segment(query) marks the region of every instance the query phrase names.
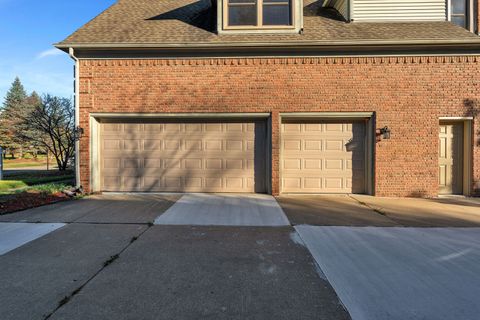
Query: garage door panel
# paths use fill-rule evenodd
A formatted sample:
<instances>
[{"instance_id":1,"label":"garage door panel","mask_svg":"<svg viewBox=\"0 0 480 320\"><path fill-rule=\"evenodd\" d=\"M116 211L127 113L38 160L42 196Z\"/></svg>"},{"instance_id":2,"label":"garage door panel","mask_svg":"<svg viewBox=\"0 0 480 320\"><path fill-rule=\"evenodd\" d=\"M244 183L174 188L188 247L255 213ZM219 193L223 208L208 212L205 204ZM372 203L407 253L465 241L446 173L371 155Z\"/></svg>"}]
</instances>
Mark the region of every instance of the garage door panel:
<instances>
[{"instance_id":1,"label":"garage door panel","mask_svg":"<svg viewBox=\"0 0 480 320\"><path fill-rule=\"evenodd\" d=\"M343 122L300 121L282 123L282 158L281 162L282 174L282 192L305 193L363 193L365 186L365 122Z\"/></svg>"},{"instance_id":2,"label":"garage door panel","mask_svg":"<svg viewBox=\"0 0 480 320\"><path fill-rule=\"evenodd\" d=\"M115 189L119 187L117 186L121 186L121 177L119 176L112 176L104 175L103 180L103 184L106 189Z\"/></svg>"},{"instance_id":3,"label":"garage door panel","mask_svg":"<svg viewBox=\"0 0 480 320\"><path fill-rule=\"evenodd\" d=\"M123 131L123 125L121 124L108 124L108 123L103 125L103 130L104 134L114 133L115 134Z\"/></svg>"},{"instance_id":4,"label":"garage door panel","mask_svg":"<svg viewBox=\"0 0 480 320\"><path fill-rule=\"evenodd\" d=\"M106 140L104 141L104 145L103 152L115 151L116 152L123 149L123 141L119 140L120 139L116 139L114 140Z\"/></svg>"},{"instance_id":5,"label":"garage door panel","mask_svg":"<svg viewBox=\"0 0 480 320\"><path fill-rule=\"evenodd\" d=\"M304 150L307 151L317 152L322 150L323 148L323 141L321 140L317 140L309 139L304 141Z\"/></svg>"},{"instance_id":6,"label":"garage door panel","mask_svg":"<svg viewBox=\"0 0 480 320\"><path fill-rule=\"evenodd\" d=\"M163 148L163 144L161 140L157 139L153 140L154 139L144 139L143 142L143 150L152 152L155 151L161 151Z\"/></svg>"},{"instance_id":7,"label":"garage door panel","mask_svg":"<svg viewBox=\"0 0 480 320\"><path fill-rule=\"evenodd\" d=\"M163 125L159 124L145 124L143 127L143 131L144 131L148 133L159 133L163 131Z\"/></svg>"},{"instance_id":8,"label":"garage door panel","mask_svg":"<svg viewBox=\"0 0 480 320\"><path fill-rule=\"evenodd\" d=\"M163 167L163 162L161 159L157 158L145 158L143 164L145 169L155 169L155 171Z\"/></svg>"},{"instance_id":9,"label":"garage door panel","mask_svg":"<svg viewBox=\"0 0 480 320\"><path fill-rule=\"evenodd\" d=\"M329 189L330 190L335 189L339 190L339 191L343 189L344 185L343 183L344 179L340 178L325 178L325 189Z\"/></svg>"},{"instance_id":10,"label":"garage door panel","mask_svg":"<svg viewBox=\"0 0 480 320\"><path fill-rule=\"evenodd\" d=\"M300 151L301 149L302 142L300 138L295 140L289 139L285 139L284 142L283 146L284 150L295 150Z\"/></svg>"},{"instance_id":11,"label":"garage door panel","mask_svg":"<svg viewBox=\"0 0 480 320\"><path fill-rule=\"evenodd\" d=\"M297 158L295 159L285 159L283 162L283 168L286 170L298 170L302 168L301 164L302 160L302 159Z\"/></svg>"},{"instance_id":12,"label":"garage door panel","mask_svg":"<svg viewBox=\"0 0 480 320\"><path fill-rule=\"evenodd\" d=\"M234 123L188 123L148 123L144 124L126 123L103 123L101 127L101 158L102 190L107 191L162 191L185 192L262 192L265 185L264 176L265 143L265 126L263 122Z\"/></svg>"},{"instance_id":13,"label":"garage door panel","mask_svg":"<svg viewBox=\"0 0 480 320\"><path fill-rule=\"evenodd\" d=\"M284 177L282 180L282 182L284 190L300 190L302 187L302 180L301 178L289 177Z\"/></svg>"},{"instance_id":14,"label":"garage door panel","mask_svg":"<svg viewBox=\"0 0 480 320\"><path fill-rule=\"evenodd\" d=\"M318 159L304 159L304 169L307 170L316 170L314 171L322 170L323 168L323 164L322 160Z\"/></svg>"},{"instance_id":15,"label":"garage door panel","mask_svg":"<svg viewBox=\"0 0 480 320\"><path fill-rule=\"evenodd\" d=\"M322 187L322 178L318 177L310 177L304 179L304 186L302 186L306 189L314 189L314 190L323 188Z\"/></svg>"}]
</instances>

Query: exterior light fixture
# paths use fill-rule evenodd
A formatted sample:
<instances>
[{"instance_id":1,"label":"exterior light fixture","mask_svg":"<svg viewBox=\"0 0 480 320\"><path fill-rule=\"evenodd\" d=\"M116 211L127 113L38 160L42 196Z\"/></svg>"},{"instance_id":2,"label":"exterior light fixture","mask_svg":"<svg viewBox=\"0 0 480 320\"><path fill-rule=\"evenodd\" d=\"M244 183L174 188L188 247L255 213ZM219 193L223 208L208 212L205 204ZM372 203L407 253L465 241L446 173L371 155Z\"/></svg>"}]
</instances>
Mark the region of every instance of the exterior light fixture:
<instances>
[{"instance_id":1,"label":"exterior light fixture","mask_svg":"<svg viewBox=\"0 0 480 320\"><path fill-rule=\"evenodd\" d=\"M75 140L78 141L82 138L84 133L84 129L80 127L75 127L74 132Z\"/></svg>"},{"instance_id":2,"label":"exterior light fixture","mask_svg":"<svg viewBox=\"0 0 480 320\"><path fill-rule=\"evenodd\" d=\"M391 135L391 131L386 125L384 128L380 129L380 134L382 135L383 139L390 139Z\"/></svg>"}]
</instances>

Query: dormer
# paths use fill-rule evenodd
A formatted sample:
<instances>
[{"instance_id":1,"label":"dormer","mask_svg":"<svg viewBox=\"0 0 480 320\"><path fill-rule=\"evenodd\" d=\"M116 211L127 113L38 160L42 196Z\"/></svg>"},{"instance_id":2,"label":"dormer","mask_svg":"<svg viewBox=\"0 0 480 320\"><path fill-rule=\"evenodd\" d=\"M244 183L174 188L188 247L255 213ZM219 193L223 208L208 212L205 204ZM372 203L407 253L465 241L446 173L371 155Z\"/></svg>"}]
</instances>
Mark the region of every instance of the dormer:
<instances>
[{"instance_id":1,"label":"dormer","mask_svg":"<svg viewBox=\"0 0 480 320\"><path fill-rule=\"evenodd\" d=\"M213 0L217 8L217 32L220 34L271 33L285 33L289 34L294 33L300 33L303 25L303 0Z\"/></svg>"},{"instance_id":2,"label":"dormer","mask_svg":"<svg viewBox=\"0 0 480 320\"><path fill-rule=\"evenodd\" d=\"M475 33L475 7L474 0L326 0L322 6L335 8L344 18L348 22L394 22L399 21L403 22L422 21L449 21L470 31Z\"/></svg>"}]
</instances>

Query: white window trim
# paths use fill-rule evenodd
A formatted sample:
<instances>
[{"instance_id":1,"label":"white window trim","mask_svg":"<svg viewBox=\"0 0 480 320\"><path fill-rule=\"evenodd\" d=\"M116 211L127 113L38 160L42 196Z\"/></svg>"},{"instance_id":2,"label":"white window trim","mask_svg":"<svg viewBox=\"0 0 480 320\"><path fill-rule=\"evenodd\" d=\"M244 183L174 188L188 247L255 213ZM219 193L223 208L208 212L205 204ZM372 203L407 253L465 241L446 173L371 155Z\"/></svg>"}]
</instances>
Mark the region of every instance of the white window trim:
<instances>
[{"instance_id":1,"label":"white window trim","mask_svg":"<svg viewBox=\"0 0 480 320\"><path fill-rule=\"evenodd\" d=\"M467 5L467 17L466 17L468 24L468 29L471 33L475 31L474 21L475 23L474 10L475 6L474 5L474 0L468 0ZM452 21L452 11L451 9L452 5L451 0L447 0L447 19L448 21Z\"/></svg>"},{"instance_id":2,"label":"white window trim","mask_svg":"<svg viewBox=\"0 0 480 320\"><path fill-rule=\"evenodd\" d=\"M292 1L291 6L291 11L290 13L292 22L291 25L263 25L263 9L264 3L263 5L264 0L257 0L257 25L233 26L228 25L229 17L229 0L225 0L223 3L223 30L246 30L253 29L257 30L280 29L295 29L295 4L296 0L285 0L285 2Z\"/></svg>"},{"instance_id":3,"label":"white window trim","mask_svg":"<svg viewBox=\"0 0 480 320\"><path fill-rule=\"evenodd\" d=\"M292 0L292 25L284 26L286 25L272 26L228 26L228 0L217 0L217 32L220 34L237 34L248 33L252 34L267 33L299 33L303 27L303 0ZM260 0L258 6L262 4L263 0ZM258 16L257 19L263 19L262 16Z\"/></svg>"}]
</instances>

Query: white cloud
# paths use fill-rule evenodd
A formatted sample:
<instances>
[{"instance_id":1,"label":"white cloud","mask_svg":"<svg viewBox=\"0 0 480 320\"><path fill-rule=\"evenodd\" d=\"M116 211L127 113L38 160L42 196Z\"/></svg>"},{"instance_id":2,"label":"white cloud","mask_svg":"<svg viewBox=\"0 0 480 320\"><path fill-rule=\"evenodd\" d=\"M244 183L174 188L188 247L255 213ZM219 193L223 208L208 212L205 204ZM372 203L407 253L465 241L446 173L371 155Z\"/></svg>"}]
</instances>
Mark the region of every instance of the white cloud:
<instances>
[{"instance_id":1,"label":"white cloud","mask_svg":"<svg viewBox=\"0 0 480 320\"><path fill-rule=\"evenodd\" d=\"M56 48L54 48L52 49L46 50L42 52L37 55L37 59L41 59L52 56L56 56L64 54L65 53Z\"/></svg>"},{"instance_id":2,"label":"white cloud","mask_svg":"<svg viewBox=\"0 0 480 320\"><path fill-rule=\"evenodd\" d=\"M47 59L41 63L35 60L20 59L20 61L13 60L8 58L4 60L0 60L0 107L3 102L6 93L9 89L16 76L18 76L29 93L35 90L38 94L47 93L62 96L69 98L73 95L73 77L72 66L73 62L66 54L64 57L60 56L54 59Z\"/></svg>"}]
</instances>

